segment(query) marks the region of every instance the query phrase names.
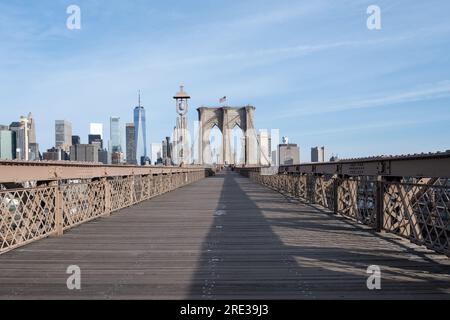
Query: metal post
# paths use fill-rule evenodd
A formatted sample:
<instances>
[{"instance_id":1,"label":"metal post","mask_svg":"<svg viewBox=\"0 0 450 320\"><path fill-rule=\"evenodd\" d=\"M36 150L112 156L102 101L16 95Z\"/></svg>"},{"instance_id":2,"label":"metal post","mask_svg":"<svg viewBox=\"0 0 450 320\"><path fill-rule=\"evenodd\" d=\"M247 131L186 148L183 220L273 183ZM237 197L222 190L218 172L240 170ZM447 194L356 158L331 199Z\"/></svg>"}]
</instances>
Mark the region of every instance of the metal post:
<instances>
[{"instance_id":1,"label":"metal post","mask_svg":"<svg viewBox=\"0 0 450 320\"><path fill-rule=\"evenodd\" d=\"M309 197L309 201L311 204L315 204L316 186L316 175L313 173L309 175L309 185L308 189Z\"/></svg>"},{"instance_id":2,"label":"metal post","mask_svg":"<svg viewBox=\"0 0 450 320\"><path fill-rule=\"evenodd\" d=\"M151 181L151 197L152 197L156 196L156 175L152 174Z\"/></svg>"},{"instance_id":3,"label":"metal post","mask_svg":"<svg viewBox=\"0 0 450 320\"><path fill-rule=\"evenodd\" d=\"M384 197L384 184L383 177L379 176L376 183L376 199L375 203L376 207L376 216L375 227L377 232L381 232L383 227L383 221L384 205L383 201Z\"/></svg>"},{"instance_id":4,"label":"metal post","mask_svg":"<svg viewBox=\"0 0 450 320\"><path fill-rule=\"evenodd\" d=\"M110 216L111 212L111 188L109 183L106 177L105 177L101 179L101 180L103 184L105 196L105 209L104 216Z\"/></svg>"},{"instance_id":5,"label":"metal post","mask_svg":"<svg viewBox=\"0 0 450 320\"><path fill-rule=\"evenodd\" d=\"M57 181L53 181L49 183L49 185L55 188L55 235L60 236L64 235L63 234L64 225L63 210L63 200L62 191L59 186L59 182Z\"/></svg>"},{"instance_id":6,"label":"metal post","mask_svg":"<svg viewBox=\"0 0 450 320\"><path fill-rule=\"evenodd\" d=\"M335 178L334 176L333 187L333 194L334 204L333 202L334 208L334 214L338 214L339 195L338 188L339 190L339 178L337 175Z\"/></svg>"},{"instance_id":7,"label":"metal post","mask_svg":"<svg viewBox=\"0 0 450 320\"><path fill-rule=\"evenodd\" d=\"M130 194L131 204L135 204L135 198L134 181L134 177L135 176L131 175L127 177L127 181L129 185L130 189Z\"/></svg>"}]
</instances>

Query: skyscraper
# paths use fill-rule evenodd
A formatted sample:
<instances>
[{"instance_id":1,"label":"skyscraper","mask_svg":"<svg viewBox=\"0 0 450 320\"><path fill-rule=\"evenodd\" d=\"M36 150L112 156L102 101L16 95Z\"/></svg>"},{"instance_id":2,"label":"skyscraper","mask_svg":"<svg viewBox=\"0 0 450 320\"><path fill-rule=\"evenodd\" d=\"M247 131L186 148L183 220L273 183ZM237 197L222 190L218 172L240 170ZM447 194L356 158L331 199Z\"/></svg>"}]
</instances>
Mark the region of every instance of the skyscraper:
<instances>
[{"instance_id":1,"label":"skyscraper","mask_svg":"<svg viewBox=\"0 0 450 320\"><path fill-rule=\"evenodd\" d=\"M171 163L173 155L173 153L172 155L173 147L173 143L171 141L170 137L166 137L167 151L167 157L170 161Z\"/></svg>"},{"instance_id":2,"label":"skyscraper","mask_svg":"<svg viewBox=\"0 0 450 320\"><path fill-rule=\"evenodd\" d=\"M70 147L70 160L72 161L93 162L98 162L99 160L99 150L97 146L96 145L84 144L78 144Z\"/></svg>"},{"instance_id":3,"label":"skyscraper","mask_svg":"<svg viewBox=\"0 0 450 320\"><path fill-rule=\"evenodd\" d=\"M36 135L35 122L31 112L28 115L28 124L29 128L28 135L29 138L28 139L30 144L35 144L37 143L36 139Z\"/></svg>"},{"instance_id":4,"label":"skyscraper","mask_svg":"<svg viewBox=\"0 0 450 320\"><path fill-rule=\"evenodd\" d=\"M172 165L172 144L170 141L170 137L166 137L166 139L162 141L162 154L163 164L166 165Z\"/></svg>"},{"instance_id":5,"label":"skyscraper","mask_svg":"<svg viewBox=\"0 0 450 320\"><path fill-rule=\"evenodd\" d=\"M25 160L25 151L26 151L28 147L27 146L26 131L24 123L20 122L12 122L10 126L10 131L14 132L15 142L15 146L13 158L20 160Z\"/></svg>"},{"instance_id":6,"label":"skyscraper","mask_svg":"<svg viewBox=\"0 0 450 320\"><path fill-rule=\"evenodd\" d=\"M115 152L111 154L111 164L117 165L118 164L122 164L124 159L123 157L123 153L121 152Z\"/></svg>"},{"instance_id":7,"label":"skyscraper","mask_svg":"<svg viewBox=\"0 0 450 320\"><path fill-rule=\"evenodd\" d=\"M29 160L40 160L39 144L37 143L29 143Z\"/></svg>"},{"instance_id":8,"label":"skyscraper","mask_svg":"<svg viewBox=\"0 0 450 320\"><path fill-rule=\"evenodd\" d=\"M96 145L99 149L103 149L103 140L101 136L102 135L96 134L89 134L88 137L88 144L92 145Z\"/></svg>"},{"instance_id":9,"label":"skyscraper","mask_svg":"<svg viewBox=\"0 0 450 320\"><path fill-rule=\"evenodd\" d=\"M136 164L136 160L135 139L135 128L134 123L127 123L126 126L126 159L128 164Z\"/></svg>"},{"instance_id":10,"label":"skyscraper","mask_svg":"<svg viewBox=\"0 0 450 320\"><path fill-rule=\"evenodd\" d=\"M90 134L93 135L101 135L99 136L103 137L103 124L101 123L90 123Z\"/></svg>"},{"instance_id":11,"label":"skyscraper","mask_svg":"<svg viewBox=\"0 0 450 320\"><path fill-rule=\"evenodd\" d=\"M70 160L71 159L66 156L68 156L67 153L60 149L54 147L50 149L43 153L43 160L52 161Z\"/></svg>"},{"instance_id":12,"label":"skyscraper","mask_svg":"<svg viewBox=\"0 0 450 320\"><path fill-rule=\"evenodd\" d=\"M279 145L278 148L278 154L279 158L278 163L280 166L283 165L295 165L300 163L300 148L296 145L298 144L288 143L288 139L283 139L284 143Z\"/></svg>"},{"instance_id":13,"label":"skyscraper","mask_svg":"<svg viewBox=\"0 0 450 320\"><path fill-rule=\"evenodd\" d=\"M72 145L76 145L81 144L81 141L80 136L74 135L72 137Z\"/></svg>"},{"instance_id":14,"label":"skyscraper","mask_svg":"<svg viewBox=\"0 0 450 320\"><path fill-rule=\"evenodd\" d=\"M151 146L151 157L152 163L155 163L159 160L157 159L162 159L162 144L160 143L152 143Z\"/></svg>"},{"instance_id":15,"label":"skyscraper","mask_svg":"<svg viewBox=\"0 0 450 320\"><path fill-rule=\"evenodd\" d=\"M134 112L135 144L135 152L136 150L135 157L136 161L140 164L142 164L146 161L147 157L147 153L146 130L146 123L145 110L143 106L141 106L140 95L139 92L138 106L135 107Z\"/></svg>"},{"instance_id":16,"label":"skyscraper","mask_svg":"<svg viewBox=\"0 0 450 320\"><path fill-rule=\"evenodd\" d=\"M16 146L15 154L15 158L22 160L35 160L39 158L38 144L36 142L35 131L35 127L33 119L31 113L27 117L21 116L19 122L15 122L11 123L10 128L11 131L15 132Z\"/></svg>"},{"instance_id":17,"label":"skyscraper","mask_svg":"<svg viewBox=\"0 0 450 320\"><path fill-rule=\"evenodd\" d=\"M9 130L1 130L0 128L0 159L3 160L11 160L15 158L15 152L16 148L15 145L16 141L14 132Z\"/></svg>"},{"instance_id":18,"label":"skyscraper","mask_svg":"<svg viewBox=\"0 0 450 320\"><path fill-rule=\"evenodd\" d=\"M162 146L162 158L165 159L167 158L167 141L164 139L161 144Z\"/></svg>"},{"instance_id":19,"label":"skyscraper","mask_svg":"<svg viewBox=\"0 0 450 320\"><path fill-rule=\"evenodd\" d=\"M311 162L324 162L325 155L325 151L324 147L313 147L315 148L311 148Z\"/></svg>"},{"instance_id":20,"label":"skyscraper","mask_svg":"<svg viewBox=\"0 0 450 320\"><path fill-rule=\"evenodd\" d=\"M108 164L109 160L109 154L107 150L105 149L99 149L98 152L98 162L105 164Z\"/></svg>"},{"instance_id":21,"label":"skyscraper","mask_svg":"<svg viewBox=\"0 0 450 320\"><path fill-rule=\"evenodd\" d=\"M28 115L27 123L28 125L28 133L29 153L29 160L39 160L40 158L39 145L36 140L36 133L35 122L31 112Z\"/></svg>"},{"instance_id":22,"label":"skyscraper","mask_svg":"<svg viewBox=\"0 0 450 320\"><path fill-rule=\"evenodd\" d=\"M72 141L71 142L72 136L72 125L70 122L63 120L56 120L55 123L55 147L64 150L65 152L69 152Z\"/></svg>"},{"instance_id":23,"label":"skyscraper","mask_svg":"<svg viewBox=\"0 0 450 320\"><path fill-rule=\"evenodd\" d=\"M121 148L120 127L120 118L118 117L111 117L110 120L110 143L111 148L110 153L116 152L121 152Z\"/></svg>"}]
</instances>

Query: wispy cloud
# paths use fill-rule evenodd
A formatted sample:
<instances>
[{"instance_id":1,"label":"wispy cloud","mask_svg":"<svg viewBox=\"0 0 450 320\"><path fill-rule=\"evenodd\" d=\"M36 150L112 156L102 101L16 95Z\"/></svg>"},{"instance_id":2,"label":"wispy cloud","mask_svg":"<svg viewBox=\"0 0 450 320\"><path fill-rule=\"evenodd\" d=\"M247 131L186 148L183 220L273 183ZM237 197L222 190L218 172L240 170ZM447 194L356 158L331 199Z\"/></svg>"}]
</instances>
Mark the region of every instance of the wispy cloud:
<instances>
[{"instance_id":1,"label":"wispy cloud","mask_svg":"<svg viewBox=\"0 0 450 320\"><path fill-rule=\"evenodd\" d=\"M328 1L319 0L313 1L278 1L274 2L256 0L258 1L247 1L229 2L225 8L211 15L211 12L204 12L203 20L193 21L194 26L196 29L200 28L209 33L222 32L228 32L234 30L243 31L243 28L257 28L259 29L272 26L280 23L285 24L291 21L300 19L302 17L314 15L333 7L333 4ZM206 24L208 29L203 29Z\"/></svg>"},{"instance_id":2,"label":"wispy cloud","mask_svg":"<svg viewBox=\"0 0 450 320\"><path fill-rule=\"evenodd\" d=\"M342 101L342 103L325 106L318 106L303 108L292 108L275 117L278 119L289 118L295 116L300 116L324 114L341 111L379 107L404 103L437 99L450 96L450 80L446 80L432 84L426 84L416 88L407 91L395 93L389 93L374 97L359 99L348 101Z\"/></svg>"},{"instance_id":3,"label":"wispy cloud","mask_svg":"<svg viewBox=\"0 0 450 320\"><path fill-rule=\"evenodd\" d=\"M386 121L365 123L361 125L349 125L347 124L343 127L326 129L322 130L308 131L301 132L299 135L300 137L313 136L326 136L343 133L348 134L352 134L365 131L371 131L375 129L385 129L392 128L397 129L401 127L414 126L418 125L435 123L442 122L446 122L450 121L450 117L433 117L435 118L424 119L406 120Z\"/></svg>"},{"instance_id":4,"label":"wispy cloud","mask_svg":"<svg viewBox=\"0 0 450 320\"><path fill-rule=\"evenodd\" d=\"M396 43L400 41L411 39L413 35L405 35L407 36L381 38L379 39L361 40L343 41L318 44L301 44L293 46L269 48L262 48L251 50L227 53L223 54L214 54L198 56L194 58L186 59L178 62L184 64L188 63L190 64L215 62L237 60L252 60L262 58L270 58L279 60L283 59L308 55L319 52L343 48L352 48L392 43Z\"/></svg>"}]
</instances>

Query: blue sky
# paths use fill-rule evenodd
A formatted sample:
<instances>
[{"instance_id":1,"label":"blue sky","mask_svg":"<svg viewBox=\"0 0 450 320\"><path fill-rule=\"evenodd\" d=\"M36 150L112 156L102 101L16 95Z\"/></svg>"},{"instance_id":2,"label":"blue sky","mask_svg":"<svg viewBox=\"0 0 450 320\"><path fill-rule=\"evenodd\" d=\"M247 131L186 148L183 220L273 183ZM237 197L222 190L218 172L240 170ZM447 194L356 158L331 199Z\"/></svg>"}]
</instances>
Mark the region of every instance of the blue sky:
<instances>
[{"instance_id":1,"label":"blue sky","mask_svg":"<svg viewBox=\"0 0 450 320\"><path fill-rule=\"evenodd\" d=\"M230 106L251 104L256 107L255 124L258 128L280 128L280 133L301 146L301 161L309 161L310 146L325 145L328 157L333 153L345 158L371 155L425 152L450 149L450 1L362 0L266 1L262 0L210 1L87 0L83 1L41 0L0 1L0 124L8 124L31 111L37 120L37 135L43 151L54 144L54 119L65 119L73 122L73 133L80 135L86 143L90 122L103 122L107 133L109 116L120 116L123 124L132 120L132 110L137 102L137 91L141 89L143 105L147 108L148 143L159 142L170 133L175 123L175 109L172 97L182 82L192 97L189 118L190 126L197 117L195 108L204 105L217 105L220 97L227 95ZM366 9L371 3L381 7L382 30L369 31L366 26ZM72 4L80 5L82 30L66 29L66 8Z\"/></svg>"}]
</instances>

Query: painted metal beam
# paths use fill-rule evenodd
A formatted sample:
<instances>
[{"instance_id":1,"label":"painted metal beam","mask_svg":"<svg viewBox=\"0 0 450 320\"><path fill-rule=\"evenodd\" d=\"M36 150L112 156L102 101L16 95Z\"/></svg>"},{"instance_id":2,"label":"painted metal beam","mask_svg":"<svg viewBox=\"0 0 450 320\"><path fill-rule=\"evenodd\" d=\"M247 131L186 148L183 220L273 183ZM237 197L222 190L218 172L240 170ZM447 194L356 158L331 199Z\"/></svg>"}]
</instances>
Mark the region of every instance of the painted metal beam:
<instances>
[{"instance_id":1,"label":"painted metal beam","mask_svg":"<svg viewBox=\"0 0 450 320\"><path fill-rule=\"evenodd\" d=\"M350 176L379 176L412 177L450 177L450 152L440 153L388 157L365 158L344 160L336 162L313 163L285 166L280 166L279 172L298 173L335 174Z\"/></svg>"},{"instance_id":2,"label":"painted metal beam","mask_svg":"<svg viewBox=\"0 0 450 320\"><path fill-rule=\"evenodd\" d=\"M204 167L197 166L179 167L138 166L114 165L107 165L84 163L64 161L59 162L31 161L24 162L22 161L0 161L0 183L20 183L28 181L44 181L55 180L78 179L91 179L107 177L127 176L136 175L148 175L169 174L185 172L205 171Z\"/></svg>"}]
</instances>

